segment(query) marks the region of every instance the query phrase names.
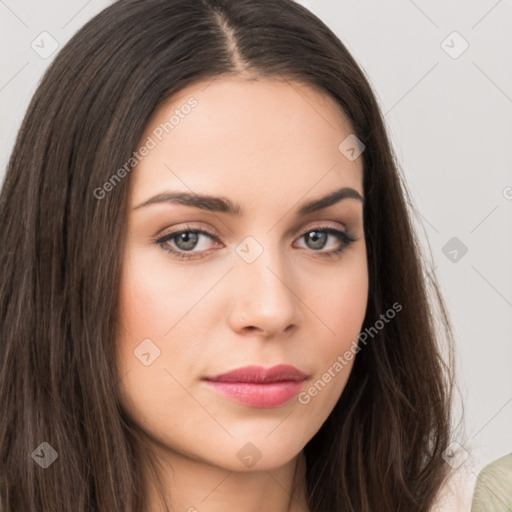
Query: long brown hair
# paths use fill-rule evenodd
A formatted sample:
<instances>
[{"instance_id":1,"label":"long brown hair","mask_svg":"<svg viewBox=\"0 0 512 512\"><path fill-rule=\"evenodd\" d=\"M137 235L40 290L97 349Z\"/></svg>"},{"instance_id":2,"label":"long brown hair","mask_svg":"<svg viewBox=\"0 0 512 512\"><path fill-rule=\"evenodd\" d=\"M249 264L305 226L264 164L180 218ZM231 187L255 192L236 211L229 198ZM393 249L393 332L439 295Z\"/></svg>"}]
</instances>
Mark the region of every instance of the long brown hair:
<instances>
[{"instance_id":1,"label":"long brown hair","mask_svg":"<svg viewBox=\"0 0 512 512\"><path fill-rule=\"evenodd\" d=\"M116 322L129 181L129 174L100 200L95 193L131 156L153 111L170 95L199 80L249 72L258 77L301 81L331 95L347 117L354 133L363 143L364 222L370 284L367 311L362 330L368 329L396 302L402 310L358 352L345 390L328 419L305 447L308 504L312 512L428 511L448 470L442 455L450 440L453 347L451 327L433 274L428 273L413 226L409 200L377 103L365 75L335 34L316 16L291 0L119 0L95 16L66 44L48 68L28 108L10 160L0 198L0 393L1 511L75 512L139 512L148 510L141 465L152 463L141 444L142 435L119 406L114 343L118 327ZM43 470L31 454L46 441L58 455L57 461ZM441 340L447 344L448 362L441 355Z\"/></svg>"}]
</instances>

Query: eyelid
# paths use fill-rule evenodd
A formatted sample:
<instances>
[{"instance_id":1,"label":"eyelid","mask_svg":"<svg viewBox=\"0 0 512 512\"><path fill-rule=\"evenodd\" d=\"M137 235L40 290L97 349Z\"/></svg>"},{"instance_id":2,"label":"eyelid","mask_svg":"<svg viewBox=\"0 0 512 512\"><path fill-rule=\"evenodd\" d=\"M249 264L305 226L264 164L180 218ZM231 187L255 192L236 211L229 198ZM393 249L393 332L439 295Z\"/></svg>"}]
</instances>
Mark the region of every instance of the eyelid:
<instances>
[{"instance_id":1,"label":"eyelid","mask_svg":"<svg viewBox=\"0 0 512 512\"><path fill-rule=\"evenodd\" d=\"M195 227L186 222L184 225L178 225L178 227L174 227L168 231L163 231L162 233L152 237L152 242L156 242L170 235L177 235L177 234L190 231L205 234L213 238L218 240L221 236L215 230L207 228L199 227Z\"/></svg>"},{"instance_id":2,"label":"eyelid","mask_svg":"<svg viewBox=\"0 0 512 512\"><path fill-rule=\"evenodd\" d=\"M201 233L210 236L218 241L221 236L216 230L208 228L198 227L192 226L190 222L183 225L178 225L178 227L152 237L152 244L170 235L176 235L183 232L192 231ZM333 228L334 229L339 230L347 234L351 233L349 229L342 223L334 224L330 221L319 221L308 223L299 229L292 229L288 232L294 232L296 237L301 237L308 232L317 229ZM325 222L328 224L323 224Z\"/></svg>"}]
</instances>

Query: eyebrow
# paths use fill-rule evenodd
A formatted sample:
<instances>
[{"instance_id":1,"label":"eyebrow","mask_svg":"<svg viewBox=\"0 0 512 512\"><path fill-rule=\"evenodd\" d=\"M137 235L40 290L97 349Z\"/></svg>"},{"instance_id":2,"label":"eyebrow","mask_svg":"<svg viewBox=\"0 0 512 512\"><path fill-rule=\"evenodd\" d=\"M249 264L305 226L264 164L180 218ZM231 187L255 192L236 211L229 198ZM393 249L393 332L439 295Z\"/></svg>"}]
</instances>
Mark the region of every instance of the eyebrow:
<instances>
[{"instance_id":1,"label":"eyebrow","mask_svg":"<svg viewBox=\"0 0 512 512\"><path fill-rule=\"evenodd\" d=\"M240 216L243 212L241 207L224 197L220 197L184 192L177 192L168 191L157 194L135 207L134 210L148 206L157 203L166 203L170 202L192 207L212 212L223 213L234 216ZM344 187L334 191L323 197L309 201L300 206L297 212L297 216L303 216L329 207L345 199L355 199L364 203L363 197L354 189L350 187Z\"/></svg>"}]
</instances>

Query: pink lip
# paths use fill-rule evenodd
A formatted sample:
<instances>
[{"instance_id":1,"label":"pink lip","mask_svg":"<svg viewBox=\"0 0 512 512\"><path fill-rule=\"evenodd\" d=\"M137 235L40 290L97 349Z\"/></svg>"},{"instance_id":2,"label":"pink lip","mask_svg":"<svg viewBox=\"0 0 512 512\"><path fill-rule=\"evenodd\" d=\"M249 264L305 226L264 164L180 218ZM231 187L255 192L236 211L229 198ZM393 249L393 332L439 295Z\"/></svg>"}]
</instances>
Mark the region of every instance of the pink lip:
<instances>
[{"instance_id":1,"label":"pink lip","mask_svg":"<svg viewBox=\"0 0 512 512\"><path fill-rule=\"evenodd\" d=\"M205 378L206 383L217 391L242 404L260 408L274 407L284 404L299 393L307 375L292 366L286 365L278 365L268 369L258 366L249 366L241 368L222 374Z\"/></svg>"}]
</instances>

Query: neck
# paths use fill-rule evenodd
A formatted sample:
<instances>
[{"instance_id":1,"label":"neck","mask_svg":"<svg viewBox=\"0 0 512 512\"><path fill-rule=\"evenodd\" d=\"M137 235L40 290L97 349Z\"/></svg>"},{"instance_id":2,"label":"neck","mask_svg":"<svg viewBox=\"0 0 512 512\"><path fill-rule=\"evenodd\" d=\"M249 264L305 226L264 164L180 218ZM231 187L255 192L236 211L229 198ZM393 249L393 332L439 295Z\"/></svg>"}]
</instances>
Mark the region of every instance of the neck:
<instances>
[{"instance_id":1,"label":"neck","mask_svg":"<svg viewBox=\"0 0 512 512\"><path fill-rule=\"evenodd\" d=\"M281 466L271 470L239 472L230 471L203 461L191 459L182 454L175 452L169 453L166 449L165 464L161 465L159 476L166 491L166 500L170 507L169 512L224 512L228 510L244 510L244 512L259 512L263 510L271 510L275 512L309 512L306 500L306 463L304 454L300 452L296 457ZM157 494L153 478L147 478L148 493L151 511L165 511Z\"/></svg>"}]
</instances>

